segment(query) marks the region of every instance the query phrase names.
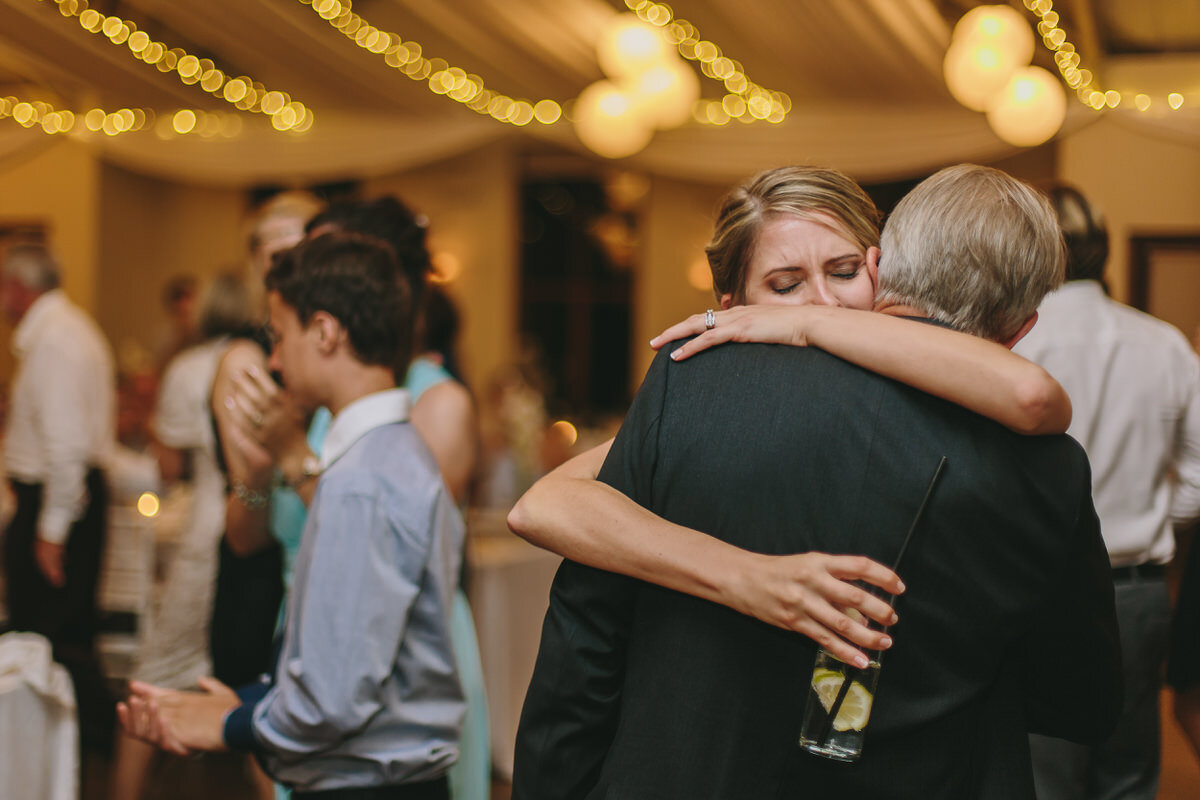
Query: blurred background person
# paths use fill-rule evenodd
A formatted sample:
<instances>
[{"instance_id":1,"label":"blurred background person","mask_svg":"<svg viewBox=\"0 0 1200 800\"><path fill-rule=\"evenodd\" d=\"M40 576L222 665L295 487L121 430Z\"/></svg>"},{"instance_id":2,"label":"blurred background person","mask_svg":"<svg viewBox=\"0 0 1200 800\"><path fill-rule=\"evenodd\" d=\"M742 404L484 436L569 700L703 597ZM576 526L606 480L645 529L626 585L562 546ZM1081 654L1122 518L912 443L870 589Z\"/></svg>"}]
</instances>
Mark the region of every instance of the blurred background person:
<instances>
[{"instance_id":1,"label":"blurred background person","mask_svg":"<svg viewBox=\"0 0 1200 800\"><path fill-rule=\"evenodd\" d=\"M1174 715L1200 759L1200 549L1193 534L1187 563L1179 587L1177 604L1173 620L1167 674L1167 681L1174 691Z\"/></svg>"},{"instance_id":2,"label":"blurred background person","mask_svg":"<svg viewBox=\"0 0 1200 800\"><path fill-rule=\"evenodd\" d=\"M169 363L163 376L152 424L155 451L164 485L187 479L191 487L190 509L168 567L150 634L141 647L132 672L132 679L177 689L193 688L198 678L212 673L209 645L209 631L217 569L218 541L224 528L225 480L217 464L215 439L209 406L214 376L232 335L246 331L253 316L249 294L242 277L227 273L214 277L202 293L197 333L201 342L183 351ZM115 800L134 800L141 797L155 748L119 732L110 795Z\"/></svg>"},{"instance_id":3,"label":"blurred background person","mask_svg":"<svg viewBox=\"0 0 1200 800\"><path fill-rule=\"evenodd\" d=\"M1119 798L1154 800L1160 771L1160 696L1171 612L1165 569L1176 551L1172 525L1200 515L1200 362L1182 333L1171 325L1110 299L1101 283L1108 254L1108 231L1102 215L1078 190L1058 184L1047 190L1067 245L1066 284L1046 297L1038 310L1038 323L1013 351L1043 366L1068 391L1074 411L1068 433L1084 446L1092 466L1093 496L1112 566L1122 651L1125 694L1121 718L1115 733L1101 745L1089 747L1043 736L1031 737L1038 797L1042 800L1085 798Z\"/></svg>"},{"instance_id":4,"label":"blurred background person","mask_svg":"<svg viewBox=\"0 0 1200 800\"><path fill-rule=\"evenodd\" d=\"M197 329L197 281L192 275L176 275L169 279L163 289L161 298L163 310L166 317L166 326L160 337L154 360L156 373L160 374L174 357L186 348L196 343Z\"/></svg>"},{"instance_id":5,"label":"blurred background person","mask_svg":"<svg viewBox=\"0 0 1200 800\"><path fill-rule=\"evenodd\" d=\"M60 265L44 246L28 244L9 247L3 261L2 305L7 318L14 326L13 345L19 364L12 387L5 443L5 466L16 500L16 510L6 532L4 563L10 628L42 634L51 642L55 660L67 667L75 686L82 747L105 752L110 748L116 710L101 673L95 650L97 584L104 548L109 494L103 470L115 440L114 360L109 344L93 320L60 290Z\"/></svg>"}]
</instances>

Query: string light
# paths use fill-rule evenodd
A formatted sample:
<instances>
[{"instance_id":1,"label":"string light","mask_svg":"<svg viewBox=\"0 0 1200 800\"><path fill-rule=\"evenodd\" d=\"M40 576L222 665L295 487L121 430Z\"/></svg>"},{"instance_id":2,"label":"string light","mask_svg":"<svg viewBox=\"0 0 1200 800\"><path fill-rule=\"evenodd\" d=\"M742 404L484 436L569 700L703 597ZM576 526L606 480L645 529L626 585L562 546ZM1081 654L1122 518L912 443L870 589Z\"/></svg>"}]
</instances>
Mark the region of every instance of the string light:
<instances>
[{"instance_id":1,"label":"string light","mask_svg":"<svg viewBox=\"0 0 1200 800\"><path fill-rule=\"evenodd\" d=\"M1025 8L1038 17L1037 31L1045 48L1052 53L1056 65L1064 81L1074 90L1079 101L1095 109L1126 107L1132 104L1138 111L1145 112L1155 105L1154 99L1147 93L1134 91L1125 94L1113 89L1106 89L1099 83L1093 70L1086 68L1075 46L1069 39L1067 32L1059 25L1060 17L1053 9L1053 0L1023 0ZM1184 103L1183 94L1171 91L1166 98L1166 105L1172 111L1180 109Z\"/></svg>"},{"instance_id":2,"label":"string light","mask_svg":"<svg viewBox=\"0 0 1200 800\"><path fill-rule=\"evenodd\" d=\"M415 81L424 81L432 93L449 98L482 115L490 116L500 122L520 126L532 124L553 125L563 117L563 105L552 99L528 100L511 97L488 87L481 77L438 57L428 58L420 42L404 40L399 34L379 29L352 10L352 0L298 0L362 49L382 57L385 63ZM791 100L785 93L767 90L748 79L740 63L724 56L716 43L701 39L697 28L685 20L675 18L669 6L644 0L626 0L626 4L640 19L664 30L668 41L688 60L700 62L702 73L723 85L730 96L742 99L741 113L736 116L746 121L764 120L774 123L782 122L791 110ZM693 111L693 118L706 123L713 117L706 104L711 101L699 101ZM714 101L720 107L724 99Z\"/></svg>"},{"instance_id":3,"label":"string light","mask_svg":"<svg viewBox=\"0 0 1200 800\"><path fill-rule=\"evenodd\" d=\"M733 119L749 122L764 120L771 123L781 123L790 112L792 105L790 97L785 92L767 90L747 77L741 63L724 55L720 47L713 42L702 38L696 26L684 19L676 18L670 6L650 0L625 0L626 6L644 21L661 28L682 57L690 61L698 61L705 76L721 84L727 93L720 100L698 100L693 109L693 118L702 124L724 125Z\"/></svg>"},{"instance_id":4,"label":"string light","mask_svg":"<svg viewBox=\"0 0 1200 800\"><path fill-rule=\"evenodd\" d=\"M274 129L304 132L311 128L313 121L312 111L283 92L269 90L262 84L247 76L230 76L216 66L212 60L195 56L180 48L170 48L164 43L154 40L131 21L115 16L109 16L89 7L89 0L53 0L63 18L76 18L82 28L92 34L105 37L116 46L125 46L134 57L164 73L174 72L184 85L195 85L243 112L269 115ZM272 102L269 106L264 102L268 95L281 97L283 102Z\"/></svg>"},{"instance_id":5,"label":"string light","mask_svg":"<svg viewBox=\"0 0 1200 800\"><path fill-rule=\"evenodd\" d=\"M152 109L124 108L111 112L98 108L81 111L61 110L44 101L26 101L13 96L0 97L0 120L9 119L25 128L38 128L49 135L70 134L80 136L95 134L114 136L133 132L154 130L161 138L171 138L176 135L194 134L203 138L225 137L231 138L241 134L242 122L240 115L230 113L183 109L171 114L157 115Z\"/></svg>"},{"instance_id":6,"label":"string light","mask_svg":"<svg viewBox=\"0 0 1200 800\"><path fill-rule=\"evenodd\" d=\"M562 106L551 98L532 101L511 97L487 87L482 78L440 58L427 58L421 44L415 41L403 41L399 34L380 30L352 11L351 0L298 0L365 51L380 56L387 65L415 81L424 81L431 92L448 98L482 115L489 116L500 122L520 127L534 123L553 126L562 116Z\"/></svg>"}]
</instances>

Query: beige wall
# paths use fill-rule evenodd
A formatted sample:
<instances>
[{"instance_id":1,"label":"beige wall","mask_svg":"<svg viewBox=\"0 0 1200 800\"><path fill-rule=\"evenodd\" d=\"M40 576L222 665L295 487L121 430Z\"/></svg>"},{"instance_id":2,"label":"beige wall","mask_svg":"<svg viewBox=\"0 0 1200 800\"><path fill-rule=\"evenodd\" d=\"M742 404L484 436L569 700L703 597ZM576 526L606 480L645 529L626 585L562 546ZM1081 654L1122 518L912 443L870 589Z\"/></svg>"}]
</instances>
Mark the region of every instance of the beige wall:
<instances>
[{"instance_id":1,"label":"beige wall","mask_svg":"<svg viewBox=\"0 0 1200 800\"><path fill-rule=\"evenodd\" d=\"M463 323L459 345L464 372L476 390L480 390L497 369L510 363L516 355L518 300L518 178L515 153L507 143L499 143L459 157L405 173L369 180L363 188L367 197L392 192L430 219L429 246L433 254L448 253L461 265L461 274L446 287L458 304Z\"/></svg>"},{"instance_id":2,"label":"beige wall","mask_svg":"<svg viewBox=\"0 0 1200 800\"><path fill-rule=\"evenodd\" d=\"M1110 234L1110 255L1107 276L1114 297L1127 301L1129 286L1129 239L1131 235L1169 232L1200 234L1200 150L1173 142L1159 135L1148 135L1132 125L1106 117L1062 141L1059 147L1059 176L1076 186L1105 212Z\"/></svg>"},{"instance_id":3,"label":"beige wall","mask_svg":"<svg viewBox=\"0 0 1200 800\"><path fill-rule=\"evenodd\" d=\"M0 222L40 223L47 229L50 245L61 260L63 289L78 303L91 311L95 308L98 281L97 258L98 221L95 214L100 188L99 165L86 150L68 141L48 139L47 146L26 159L0 162ZM11 333L6 323L0 322L0 380L7 381L12 372L12 360L8 344Z\"/></svg>"},{"instance_id":4,"label":"beige wall","mask_svg":"<svg viewBox=\"0 0 1200 800\"><path fill-rule=\"evenodd\" d=\"M201 188L140 176L107 164L101 168L101 202L99 206L99 278L96 296L96 317L127 365L137 347L152 356L165 330L165 319L160 298L165 283L174 275L189 274L201 280L221 269L242 266L244 249L242 230L245 194L238 190Z\"/></svg>"},{"instance_id":5,"label":"beige wall","mask_svg":"<svg viewBox=\"0 0 1200 800\"><path fill-rule=\"evenodd\" d=\"M48 228L50 245L61 259L63 267L63 287L76 302L88 309L94 309L98 277L97 241L98 223L95 213L100 191L100 166L88 151L72 142L47 138L48 145L28 159L0 163L0 220L20 222L41 222Z\"/></svg>"},{"instance_id":6,"label":"beige wall","mask_svg":"<svg viewBox=\"0 0 1200 800\"><path fill-rule=\"evenodd\" d=\"M654 355L647 342L667 327L716 304L711 290L694 288L688 282L688 270L695 262L705 262L704 247L710 238L714 208L727 188L655 177L640 218L640 262L635 279L631 367L633 371L632 386L638 386Z\"/></svg>"}]
</instances>

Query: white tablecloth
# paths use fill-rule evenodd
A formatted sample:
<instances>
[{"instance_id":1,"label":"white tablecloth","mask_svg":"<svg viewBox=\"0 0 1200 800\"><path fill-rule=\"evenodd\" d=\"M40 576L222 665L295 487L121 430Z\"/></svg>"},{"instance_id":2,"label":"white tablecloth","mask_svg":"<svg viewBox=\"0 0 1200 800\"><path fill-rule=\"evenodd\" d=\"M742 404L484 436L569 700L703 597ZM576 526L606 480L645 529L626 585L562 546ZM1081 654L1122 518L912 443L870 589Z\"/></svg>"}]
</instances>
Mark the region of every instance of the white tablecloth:
<instances>
[{"instance_id":1,"label":"white tablecloth","mask_svg":"<svg viewBox=\"0 0 1200 800\"><path fill-rule=\"evenodd\" d=\"M513 535L494 520L481 522L477 519L472 522L468 553L471 570L469 597L475 619L488 700L493 768L503 776L511 779L516 731L520 713L535 661L551 583L561 560L558 556L535 547Z\"/></svg>"},{"instance_id":2,"label":"white tablecloth","mask_svg":"<svg viewBox=\"0 0 1200 800\"><path fill-rule=\"evenodd\" d=\"M50 645L42 636L30 633L8 633L0 637L0 796L7 800L76 800L79 790L79 755L75 697L70 677L64 667L52 661Z\"/></svg>"}]
</instances>

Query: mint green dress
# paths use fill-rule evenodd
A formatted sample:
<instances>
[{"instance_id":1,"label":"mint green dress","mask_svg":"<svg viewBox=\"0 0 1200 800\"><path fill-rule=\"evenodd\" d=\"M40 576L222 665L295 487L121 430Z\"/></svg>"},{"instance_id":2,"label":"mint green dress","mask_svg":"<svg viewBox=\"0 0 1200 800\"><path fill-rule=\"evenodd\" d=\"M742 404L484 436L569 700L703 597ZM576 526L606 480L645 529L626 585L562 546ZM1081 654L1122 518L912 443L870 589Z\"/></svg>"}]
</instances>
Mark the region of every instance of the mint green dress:
<instances>
[{"instance_id":1,"label":"mint green dress","mask_svg":"<svg viewBox=\"0 0 1200 800\"><path fill-rule=\"evenodd\" d=\"M488 714L481 662L473 617L464 592L461 587L456 591L452 613L452 634L458 669L466 704L459 760L452 766L448 775L452 800L487 800L490 796L490 743ZM403 385L409 391L413 404L428 388L453 378L442 366L419 356L411 363Z\"/></svg>"}]
</instances>

